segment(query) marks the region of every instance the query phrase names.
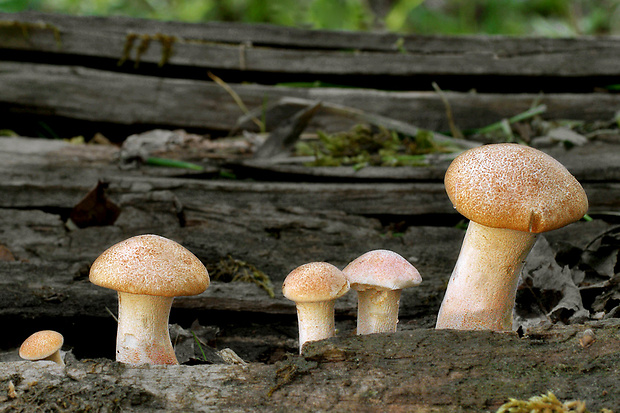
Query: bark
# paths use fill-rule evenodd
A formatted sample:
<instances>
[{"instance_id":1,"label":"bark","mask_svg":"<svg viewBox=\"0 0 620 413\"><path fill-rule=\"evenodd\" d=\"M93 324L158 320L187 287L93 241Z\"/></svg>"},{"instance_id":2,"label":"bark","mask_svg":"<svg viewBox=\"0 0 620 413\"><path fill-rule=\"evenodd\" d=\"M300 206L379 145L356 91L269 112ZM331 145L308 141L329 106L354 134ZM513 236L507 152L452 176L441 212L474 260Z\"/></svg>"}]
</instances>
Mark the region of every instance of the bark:
<instances>
[{"instance_id":1,"label":"bark","mask_svg":"<svg viewBox=\"0 0 620 413\"><path fill-rule=\"evenodd\" d=\"M0 17L5 23L1 28L0 47L49 53L91 56L121 60L125 49L128 61L184 66L197 66L202 68L287 73L406 76L421 75L498 75L571 77L616 76L620 43L617 38L583 37L574 39L518 38L502 36L410 36L382 33L348 33L288 28L259 25L243 25L227 23L196 24L150 21L122 18L96 18L37 13L2 13Z\"/></svg>"},{"instance_id":2,"label":"bark","mask_svg":"<svg viewBox=\"0 0 620 413\"><path fill-rule=\"evenodd\" d=\"M415 325L432 326L448 279L457 257L464 231L450 227L425 226L426 215L442 214L443 219L459 220L439 181L403 182L400 175L413 168L390 168L395 180L376 184L361 178L358 182L339 183L195 179L174 170L180 176L172 177L156 168L144 167L132 170L120 170L114 160L118 149L91 145L77 146L55 141L20 138L3 138L0 142L0 170L5 178L0 182L0 229L0 243L15 262L1 262L0 314L6 319L34 318L39 315L66 320L78 316L104 318L117 307L115 292L91 285L87 280L90 263L108 247L133 235L154 232L180 242L198 256L212 270L229 256L253 265L268 275L273 284L274 298L255 283L228 283L215 281L205 293L194 297L178 297L173 306L184 314L206 314L210 311L242 312L289 316L295 314L293 303L283 298L280 291L281 280L296 266L317 260L329 262L341 268L363 253L373 249L391 249L411 261L421 273L424 281L419 287L405 290L401 302L401 324L416 318ZM74 207L101 180L109 182L105 195L120 208L120 215L112 225L67 229L67 218ZM576 165L577 177L590 175L588 165L595 169L606 168L610 177L618 173L618 163L604 163L612 149L601 148L597 153L578 149L562 154L564 163ZM614 181L584 182L593 212L615 209L620 205L620 191ZM611 226L600 221L594 223L579 223L545 235L557 241L570 242L583 248L592 239ZM337 314L355 317L356 295L350 293L336 303ZM414 219L417 225L400 224ZM590 162L597 154L600 162Z\"/></svg>"},{"instance_id":3,"label":"bark","mask_svg":"<svg viewBox=\"0 0 620 413\"><path fill-rule=\"evenodd\" d=\"M197 128L220 131L228 131L236 127L236 120L244 114L227 92L215 83L199 80L113 72L75 64L57 65L2 61L0 65L0 109L9 116L52 116L91 122L109 122L121 125L160 125L170 128ZM285 97L301 98L332 103L351 107L413 124L421 128L438 131L449 130L444 103L437 94L426 92L391 92L370 89L324 88L301 88L252 84L242 84L226 79L248 109L261 108L266 101L271 104ZM459 128L470 129L482 127L530 109L533 102L547 104L546 119L572 119L589 121L613 119L620 97L610 93L548 93L541 97L538 93L498 94L453 92L445 94L451 106L455 123ZM342 131L349 128L353 123L345 118L319 112L310 124L310 130ZM266 125L271 130L293 113L279 113L266 117ZM249 123L243 127L252 130L258 130L255 125ZM68 94L72 99L63 99Z\"/></svg>"},{"instance_id":4,"label":"bark","mask_svg":"<svg viewBox=\"0 0 620 413\"><path fill-rule=\"evenodd\" d=\"M66 411L102 410L145 411L156 409L163 411L372 411L469 412L494 411L510 398L524 399L551 391L562 401L579 399L585 402L589 411L620 406L620 383L617 378L620 361L620 323L615 322L533 329L523 337L510 333L476 332L424 329L396 333L334 338L306 345L301 356L290 354L286 360L275 364L168 366L131 368L108 360L75 360L69 355L64 369L50 362L22 362L0 363L0 410L5 411L25 411L55 409Z\"/></svg>"}]
</instances>

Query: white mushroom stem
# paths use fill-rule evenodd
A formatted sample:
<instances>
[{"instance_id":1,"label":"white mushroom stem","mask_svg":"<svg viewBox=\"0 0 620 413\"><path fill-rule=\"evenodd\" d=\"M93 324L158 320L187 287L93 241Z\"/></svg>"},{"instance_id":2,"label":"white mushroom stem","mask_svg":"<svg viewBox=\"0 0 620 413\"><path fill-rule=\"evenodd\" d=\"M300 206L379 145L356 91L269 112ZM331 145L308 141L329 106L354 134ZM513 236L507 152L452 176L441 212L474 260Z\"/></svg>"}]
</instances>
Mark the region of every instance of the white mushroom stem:
<instances>
[{"instance_id":1,"label":"white mushroom stem","mask_svg":"<svg viewBox=\"0 0 620 413\"><path fill-rule=\"evenodd\" d=\"M65 364L61 354L60 350L57 351L53 353L49 356L43 359L45 360L49 360L54 362L62 366L65 366Z\"/></svg>"},{"instance_id":2,"label":"white mushroom stem","mask_svg":"<svg viewBox=\"0 0 620 413\"><path fill-rule=\"evenodd\" d=\"M512 331L512 316L519 276L526 258L536 239L536 234L508 229L492 228L470 221L457 262L450 279L438 316L436 328L443 329Z\"/></svg>"},{"instance_id":3,"label":"white mushroom stem","mask_svg":"<svg viewBox=\"0 0 620 413\"><path fill-rule=\"evenodd\" d=\"M374 287L361 285L351 287L358 291L357 335L377 333L382 333L395 332L397 327L399 308L399 303L402 290L396 290L382 289Z\"/></svg>"},{"instance_id":4,"label":"white mushroom stem","mask_svg":"<svg viewBox=\"0 0 620 413\"><path fill-rule=\"evenodd\" d=\"M119 291L118 330L117 334L116 361L133 365L144 364L178 364L170 339L168 325L168 320L173 298L157 296L132 294Z\"/></svg>"},{"instance_id":5,"label":"white mushroom stem","mask_svg":"<svg viewBox=\"0 0 620 413\"><path fill-rule=\"evenodd\" d=\"M309 341L315 341L333 337L335 334L335 319L334 314L335 300L316 302L297 302L296 305L298 318L299 338L299 350L301 355L303 344Z\"/></svg>"}]
</instances>

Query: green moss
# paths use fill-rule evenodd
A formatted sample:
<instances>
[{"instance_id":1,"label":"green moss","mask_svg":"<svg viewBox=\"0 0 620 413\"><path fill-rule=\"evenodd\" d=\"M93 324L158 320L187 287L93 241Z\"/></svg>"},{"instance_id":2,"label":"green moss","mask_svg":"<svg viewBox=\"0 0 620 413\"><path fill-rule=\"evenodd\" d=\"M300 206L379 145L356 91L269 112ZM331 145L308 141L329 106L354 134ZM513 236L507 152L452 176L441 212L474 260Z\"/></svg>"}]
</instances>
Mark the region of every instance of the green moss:
<instances>
[{"instance_id":1,"label":"green moss","mask_svg":"<svg viewBox=\"0 0 620 413\"><path fill-rule=\"evenodd\" d=\"M159 42L162 48L160 61L158 62L158 66L161 67L167 64L172 54L173 45L178 39L174 36L158 33L153 35L149 34L128 33L126 37L122 55L118 62L118 66L122 66L126 61L130 59L131 52L135 47L136 53L134 60L134 67L138 68L143 54L149 49L152 40ZM140 40L137 46L135 46L136 40Z\"/></svg>"},{"instance_id":2,"label":"green moss","mask_svg":"<svg viewBox=\"0 0 620 413\"><path fill-rule=\"evenodd\" d=\"M415 136L404 136L381 127L373 127L362 123L353 127L350 131L334 134L318 133L318 141L310 142L299 142L296 147L296 155L314 156L314 161L307 164L307 166L351 166L357 170L366 166L424 166L428 164L426 155L434 153L444 153L453 151L450 147L435 141L432 132L422 130Z\"/></svg>"},{"instance_id":3,"label":"green moss","mask_svg":"<svg viewBox=\"0 0 620 413\"><path fill-rule=\"evenodd\" d=\"M207 267L211 279L226 282L249 282L254 283L266 291L271 298L275 297L272 283L268 275L261 271L253 265L241 260L236 259L229 255L215 264Z\"/></svg>"},{"instance_id":4,"label":"green moss","mask_svg":"<svg viewBox=\"0 0 620 413\"><path fill-rule=\"evenodd\" d=\"M56 42L58 48L61 49L62 45L60 30L56 26L49 23L41 22L25 22L10 20L2 20L0 23L0 28L13 29L20 30L22 34L25 39L30 39L30 31L37 30L44 30L51 31L53 35Z\"/></svg>"}]
</instances>

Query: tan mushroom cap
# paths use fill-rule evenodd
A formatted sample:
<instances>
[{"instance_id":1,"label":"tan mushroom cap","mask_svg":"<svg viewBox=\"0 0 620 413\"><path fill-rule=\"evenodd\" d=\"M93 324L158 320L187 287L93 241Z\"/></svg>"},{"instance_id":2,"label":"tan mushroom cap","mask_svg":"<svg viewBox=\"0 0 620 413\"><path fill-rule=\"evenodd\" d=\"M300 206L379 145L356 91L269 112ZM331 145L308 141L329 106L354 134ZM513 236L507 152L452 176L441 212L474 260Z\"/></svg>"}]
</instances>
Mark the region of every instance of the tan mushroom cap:
<instances>
[{"instance_id":1,"label":"tan mushroom cap","mask_svg":"<svg viewBox=\"0 0 620 413\"><path fill-rule=\"evenodd\" d=\"M323 262L312 262L300 266L289 273L284 282L282 288L282 292L287 299L297 302L312 302L329 301L334 300L345 294L349 289L349 282L340 269L331 264Z\"/></svg>"},{"instance_id":2,"label":"tan mushroom cap","mask_svg":"<svg viewBox=\"0 0 620 413\"><path fill-rule=\"evenodd\" d=\"M89 278L92 283L104 287L127 293L170 297L201 294L209 285L210 281L208 273L205 267L197 257L181 245L169 239L155 235L140 235L128 239L114 245L106 250L96 259L91 268Z\"/></svg>"},{"instance_id":3,"label":"tan mushroom cap","mask_svg":"<svg viewBox=\"0 0 620 413\"><path fill-rule=\"evenodd\" d=\"M398 253L388 250L379 249L367 252L354 260L343 269L343 272L351 284L351 288L356 289L357 285L372 286L392 290L399 290L415 286L421 283L422 279L417 269Z\"/></svg>"},{"instance_id":4,"label":"tan mushroom cap","mask_svg":"<svg viewBox=\"0 0 620 413\"><path fill-rule=\"evenodd\" d=\"M63 334L50 330L43 330L35 333L28 337L22 344L19 350L19 356L24 359L29 360L40 360L50 356L61 348L64 342Z\"/></svg>"},{"instance_id":5,"label":"tan mushroom cap","mask_svg":"<svg viewBox=\"0 0 620 413\"><path fill-rule=\"evenodd\" d=\"M522 145L506 143L485 145L465 151L452 162L445 175L445 186L447 194L457 210L470 220L489 227L510 229L535 233L545 232L562 227L582 218L588 210L588 201L585 192L579 183L562 164L550 156L536 149Z\"/></svg>"}]
</instances>

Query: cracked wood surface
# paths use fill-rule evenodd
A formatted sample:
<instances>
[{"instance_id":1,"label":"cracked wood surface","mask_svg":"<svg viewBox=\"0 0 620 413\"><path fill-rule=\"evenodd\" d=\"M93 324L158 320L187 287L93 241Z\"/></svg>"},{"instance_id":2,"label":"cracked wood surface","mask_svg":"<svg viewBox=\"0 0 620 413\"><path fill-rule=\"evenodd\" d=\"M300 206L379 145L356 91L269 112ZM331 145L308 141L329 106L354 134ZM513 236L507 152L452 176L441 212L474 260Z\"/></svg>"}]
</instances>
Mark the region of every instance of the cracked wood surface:
<instances>
[{"instance_id":1,"label":"cracked wood surface","mask_svg":"<svg viewBox=\"0 0 620 413\"><path fill-rule=\"evenodd\" d=\"M533 329L523 338L511 333L470 332L424 329L388 334L342 337L307 344L302 355L294 355L276 364L169 366L130 368L108 360L76 360L68 355L66 369L49 362L16 362L0 363L0 411L25 411L58 407L71 411L111 409L140 412L153 410L172 411L345 411L368 412L379 410L391 412L477 412L494 411L509 398L543 394L550 390L561 400L584 400L591 412L606 408L615 409L620 403L620 382L616 379L620 373L620 324L615 320L584 325ZM586 334L594 340L584 341Z\"/></svg>"},{"instance_id":2,"label":"cracked wood surface","mask_svg":"<svg viewBox=\"0 0 620 413\"><path fill-rule=\"evenodd\" d=\"M93 122L110 122L120 125L160 125L221 131L231 131L242 112L226 91L206 78L205 69L219 73L250 109L273 103L284 97L294 97L343 105L410 123L422 128L438 131L449 130L445 107L440 96L428 91L433 80L446 91L456 125L463 129L479 128L526 111L536 102L547 105L545 116L551 119L601 120L614 118L620 99L616 94L591 92L610 83L617 72L620 42L617 38L583 37L572 39L523 38L476 36L453 37L312 31L274 26L221 23L195 24L112 17L107 18L24 12L20 13L0 13L0 48L6 56L0 64L0 111L8 116L49 116ZM351 123L319 111L310 128L335 131L347 129ZM328 84L353 85L358 89L331 87L286 87L287 82L313 82L324 77ZM268 113L266 124L271 129L288 116L273 119ZM510 89L515 93L500 93Z\"/></svg>"},{"instance_id":3,"label":"cracked wood surface","mask_svg":"<svg viewBox=\"0 0 620 413\"><path fill-rule=\"evenodd\" d=\"M215 83L208 81L114 72L72 64L68 65L2 61L0 65L0 109L9 116L54 116L92 122L111 122L121 125L165 125L171 128L200 128L209 130L228 131L234 128L237 120L243 113L227 92ZM435 92L392 92L369 89L280 87L240 83L230 85L248 108L261 108L265 102L274 103L285 97L294 97L343 105L413 124L419 127L437 131L449 130L444 103ZM550 93L542 95L529 93L507 94L446 92L456 124L463 129L479 128L530 109L534 101L546 105L545 117L552 119L604 120L612 119L620 104L620 95L607 93ZM352 123L345 119L319 111L310 125L311 129L339 131L348 129ZM268 116L265 121L268 128L273 128L286 117L275 119ZM243 126L251 130L255 125L249 123Z\"/></svg>"},{"instance_id":4,"label":"cracked wood surface","mask_svg":"<svg viewBox=\"0 0 620 413\"><path fill-rule=\"evenodd\" d=\"M134 19L118 17L82 17L54 14L25 12L21 13L0 13L0 19L6 23L1 26L0 48L98 57L120 60L127 45L127 35L138 35L128 56L130 61L136 58L136 49L141 41L147 41L144 52L139 58L140 62L160 63L166 47L170 48L166 65L195 66L211 69L230 69L259 72L322 74L409 76L430 74L435 75L477 75L579 77L602 75L616 76L620 50L620 40L613 37L585 37L561 39L539 38L519 38L504 36L428 36L379 33L355 33L308 30L286 27L225 23L197 24Z\"/></svg>"},{"instance_id":5,"label":"cracked wood surface","mask_svg":"<svg viewBox=\"0 0 620 413\"><path fill-rule=\"evenodd\" d=\"M0 244L10 251L16 262L0 262L1 271L11 275L2 279L0 314L6 317L33 317L41 310L50 317L107 316L106 308L114 310L116 297L112 291L92 287L86 278L90 263L110 245L137 234L155 232L176 240L187 247L206 263L216 263L227 255L251 263L271 277L276 295L273 300L255 284L217 283L200 296L177 298L175 307L189 311L211 310L256 312L270 314L294 314L293 304L282 297L278 287L288 272L297 266L310 261L326 261L341 267L364 252L378 248L392 249L413 262L423 275L424 283L419 287L404 292L401 316L408 320L419 318L423 327L432 325L446 282L459 251L463 231L456 228L424 226L425 215L436 214L458 217L446 196L441 181L408 182L398 176L411 168L390 168L396 176L395 181L378 183L361 181L348 183L253 181L194 178L190 175L168 176L153 166L130 170L119 169L115 160L118 148L101 146L78 146L56 141L22 138L3 138L0 142L0 169L5 177L1 182ZM616 181L587 180L599 176L588 169L607 171L607 176L617 176L618 164L604 162L610 150L599 152L579 148L558 156L584 183L591 205L590 213L616 209L620 203L620 188ZM65 222L71 210L101 179L108 183L107 196L122 210L114 225L68 230ZM578 223L547 235L560 240L567 233L569 240L592 239L607 226ZM407 227L402 234L393 235L379 220L383 215L396 222L418 216L420 224ZM337 304L341 314L354 315L355 299L351 295Z\"/></svg>"},{"instance_id":6,"label":"cracked wood surface","mask_svg":"<svg viewBox=\"0 0 620 413\"><path fill-rule=\"evenodd\" d=\"M527 398L551 390L563 399L583 398L590 408L613 406L617 371L617 327L595 328L597 340L590 348L581 348L577 336L587 326L571 326L527 336L438 332L432 330L445 286L457 257L464 231L457 228L424 226L424 217L431 212L455 217L440 180L408 181L398 177L403 170L394 169L395 180L376 183L365 179L344 183L232 180L143 166L127 170L119 168L116 147L80 145L29 138L0 138L0 242L6 261L0 260L0 318L15 334L1 337L0 346L11 358L23 338L36 329L50 328L64 332L66 345L80 359L69 363L67 372L39 364L0 362L0 410L24 411L53 402L68 410L119 408L128 411L170 410L217 411L224 403L226 410L303 411L371 411L380 405L396 411L416 410L441 412L494 410L509 397ZM152 231L180 242L209 266L230 255L254 265L271 277L276 295L272 298L255 284L214 282L201 296L175 298L170 321L187 326L195 322L223 331L215 340L218 347L233 347L243 359L270 361L246 366L179 366L174 368L126 369L110 361L114 356L116 292L94 286L87 281L89 266L105 248L127 237ZM388 337L353 338L356 297L350 293L336 303L339 337L318 350L311 345L302 358L295 354L296 329L294 304L281 296L280 283L291 269L309 261L328 261L341 268L362 253L379 247L394 250L413 262L424 278L422 285L402 292L399 333ZM617 208L617 164L604 164L610 152L608 145L593 165L598 145L563 153L563 161L582 178L595 211ZM101 179L109 183L105 194L122 210L114 225L70 229L66 224L70 211ZM592 223L580 222L546 235L550 243L571 243L580 248L611 227L599 220ZM393 220L417 218L422 225L411 225L398 233L379 218L387 214ZM2 399L3 389L8 389L11 380L18 397ZM587 166L605 171L610 180L600 180ZM182 380L192 380L191 388Z\"/></svg>"}]
</instances>

